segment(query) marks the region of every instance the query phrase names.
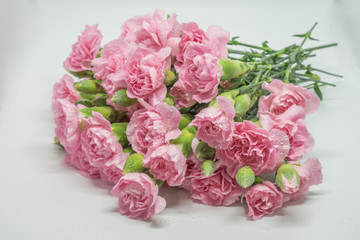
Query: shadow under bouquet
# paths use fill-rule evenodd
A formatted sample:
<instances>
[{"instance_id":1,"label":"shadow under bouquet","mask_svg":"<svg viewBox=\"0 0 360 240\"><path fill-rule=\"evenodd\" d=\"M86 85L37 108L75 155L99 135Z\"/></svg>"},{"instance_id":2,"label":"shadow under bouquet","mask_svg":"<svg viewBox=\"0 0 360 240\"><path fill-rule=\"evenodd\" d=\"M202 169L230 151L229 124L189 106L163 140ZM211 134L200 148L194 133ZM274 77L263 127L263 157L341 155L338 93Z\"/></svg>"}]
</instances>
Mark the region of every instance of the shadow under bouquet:
<instances>
[{"instance_id":1,"label":"shadow under bouquet","mask_svg":"<svg viewBox=\"0 0 360 240\"><path fill-rule=\"evenodd\" d=\"M85 27L64 63L64 68L78 80L74 80L68 73L54 85L52 103L56 128L55 142L66 150L65 162L73 167L82 175L89 178L100 178L114 186L111 193L118 198L119 212L131 218L147 219L164 210L167 201L158 194L161 186L185 188L194 201L208 205L230 205L238 201L246 202L249 215L254 221L272 213L286 202L304 197L311 185L322 183L321 165L318 159L312 158L302 161L303 155L311 152L315 141L306 126L306 115L314 113L318 109L322 95L320 87L333 84L322 81L317 73L339 76L304 64L305 60L315 56L313 51L337 45L330 44L304 49L304 44L308 39L313 40L312 32L316 24L304 34L294 35L302 39L300 45L294 44L281 49L273 49L265 42L258 46L239 42L237 37L231 38L229 32L218 26L211 26L205 31L194 22L180 24L174 14L166 16L164 11L157 10L146 15L134 17L124 22L119 38L101 46L102 37L97 25Z\"/></svg>"}]
</instances>

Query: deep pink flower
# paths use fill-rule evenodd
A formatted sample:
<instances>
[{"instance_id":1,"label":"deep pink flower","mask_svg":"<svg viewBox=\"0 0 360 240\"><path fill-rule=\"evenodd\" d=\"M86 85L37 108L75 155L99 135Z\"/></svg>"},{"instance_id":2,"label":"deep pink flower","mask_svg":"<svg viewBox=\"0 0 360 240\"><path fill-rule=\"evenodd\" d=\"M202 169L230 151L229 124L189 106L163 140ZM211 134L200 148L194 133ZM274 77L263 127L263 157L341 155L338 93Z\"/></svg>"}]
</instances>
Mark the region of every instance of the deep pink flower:
<instances>
[{"instance_id":1,"label":"deep pink flower","mask_svg":"<svg viewBox=\"0 0 360 240\"><path fill-rule=\"evenodd\" d=\"M321 170L322 168L320 163L318 159L316 158L311 158L307 160L302 164L294 164L294 168L296 169L299 174L300 178L300 184L299 189L297 192L290 194L284 194L284 198L283 201L286 202L290 200L295 200L303 198L307 193L309 191L309 187L313 185L321 184L323 178Z\"/></svg>"},{"instance_id":2,"label":"deep pink flower","mask_svg":"<svg viewBox=\"0 0 360 240\"><path fill-rule=\"evenodd\" d=\"M100 113L93 112L93 116L83 120L85 128L82 133L80 141L82 150L85 154L90 164L93 166L101 168L105 165L111 165L114 163L124 163L126 160L121 144L117 140L113 134L112 129L110 122L103 117Z\"/></svg>"},{"instance_id":3,"label":"deep pink flower","mask_svg":"<svg viewBox=\"0 0 360 240\"><path fill-rule=\"evenodd\" d=\"M150 147L158 147L169 143L170 140L178 137L182 133L178 128L181 118L181 114L175 107L167 105L166 103L158 103L155 107L151 107L147 106L148 110L144 108L136 111L132 116L126 130L127 137L134 150L139 153L145 155Z\"/></svg>"},{"instance_id":4,"label":"deep pink flower","mask_svg":"<svg viewBox=\"0 0 360 240\"><path fill-rule=\"evenodd\" d=\"M186 170L186 160L182 153L180 147L171 144L153 148L150 148L146 155L144 156L143 161L143 166L150 169L150 173L157 179L164 181L166 181L169 186L179 186L184 181L184 177Z\"/></svg>"},{"instance_id":5,"label":"deep pink flower","mask_svg":"<svg viewBox=\"0 0 360 240\"><path fill-rule=\"evenodd\" d=\"M166 207L166 202L164 198L158 196L158 186L156 186L151 178L147 175L143 173L129 173L124 175L114 187L111 192L114 196L118 197L119 209L120 213L131 218L147 219L162 211Z\"/></svg>"},{"instance_id":6,"label":"deep pink flower","mask_svg":"<svg viewBox=\"0 0 360 240\"><path fill-rule=\"evenodd\" d=\"M293 162L297 162L301 158L303 154L311 152L314 145L314 140L311 134L308 132L304 118L305 118L305 112L303 108L297 106L293 106L290 108L280 116L270 113L265 113L260 115L259 118L261 124L264 129L270 130L274 129L278 129L286 133L289 139L290 147L289 153L286 157L288 161Z\"/></svg>"},{"instance_id":7,"label":"deep pink flower","mask_svg":"<svg viewBox=\"0 0 360 240\"><path fill-rule=\"evenodd\" d=\"M270 112L276 115L280 115L286 112L291 106L296 105L303 108L307 114L314 113L318 108L320 104L320 100L315 94L300 86L296 86L292 84L286 84L279 80L275 79L270 84L266 83L267 82L263 83L262 88L269 91L270 95L266 96L262 96L259 101L258 108L258 116L266 112Z\"/></svg>"},{"instance_id":8,"label":"deep pink flower","mask_svg":"<svg viewBox=\"0 0 360 240\"><path fill-rule=\"evenodd\" d=\"M261 218L266 214L272 214L278 208L282 206L283 200L283 194L279 191L277 189L274 184L268 181L264 181L263 183L257 184L249 189L244 196L246 199L247 204L249 209L248 214L253 220L257 220Z\"/></svg>"},{"instance_id":9,"label":"deep pink flower","mask_svg":"<svg viewBox=\"0 0 360 240\"><path fill-rule=\"evenodd\" d=\"M72 47L72 51L68 57L64 62L64 68L68 71L75 72L79 72L87 70L91 70L91 61L96 58L99 51L102 38L102 36L99 30L97 30L97 25L91 26L86 25L85 29L78 38L78 42L74 43Z\"/></svg>"},{"instance_id":10,"label":"deep pink flower","mask_svg":"<svg viewBox=\"0 0 360 240\"><path fill-rule=\"evenodd\" d=\"M53 89L52 104L52 108L54 109L58 103L57 102L58 99L63 99L68 101L71 103L73 103L81 98L80 97L78 93L74 88L73 86L74 84L73 80L70 75L65 74L61 80L54 85Z\"/></svg>"},{"instance_id":11,"label":"deep pink flower","mask_svg":"<svg viewBox=\"0 0 360 240\"><path fill-rule=\"evenodd\" d=\"M230 143L226 149L217 149L217 156L221 163L227 167L227 170L230 176L234 177L239 169L244 166L248 166L251 167L255 174L258 175L263 172L275 171L280 165L289 151L289 140L285 133L279 130L275 129L270 132L261 128L255 123L248 121L242 122L235 122L235 129Z\"/></svg>"},{"instance_id":12,"label":"deep pink flower","mask_svg":"<svg viewBox=\"0 0 360 240\"><path fill-rule=\"evenodd\" d=\"M240 187L234 181L226 172L224 168L218 166L214 173L207 177L201 173L201 167L192 170L190 174L187 178L189 179L188 189L190 193L191 198L203 204L210 205L223 206L227 206L232 204L239 200L240 195L245 191Z\"/></svg>"},{"instance_id":13,"label":"deep pink flower","mask_svg":"<svg viewBox=\"0 0 360 240\"><path fill-rule=\"evenodd\" d=\"M217 99L217 103L219 106L219 108L213 107L209 107L200 111L195 117L195 119L188 126L195 126L198 128L196 137L201 140L209 144L209 146L216 148L226 148L232 139L232 134L234 130L234 123L233 119L235 114L235 110L233 105L227 98L220 96Z\"/></svg>"},{"instance_id":14,"label":"deep pink flower","mask_svg":"<svg viewBox=\"0 0 360 240\"><path fill-rule=\"evenodd\" d=\"M71 166L73 166L78 173L87 178L94 179L96 179L100 177L98 168L90 165L87 159L85 154L82 151L80 147L75 153L71 154L66 154L65 157L65 163Z\"/></svg>"},{"instance_id":15,"label":"deep pink flower","mask_svg":"<svg viewBox=\"0 0 360 240\"><path fill-rule=\"evenodd\" d=\"M54 120L56 125L55 133L61 144L65 148L66 152L71 154L77 151L79 147L80 143L80 138L81 130L79 118L79 114L77 106L65 99L59 99L53 103Z\"/></svg>"},{"instance_id":16,"label":"deep pink flower","mask_svg":"<svg viewBox=\"0 0 360 240\"><path fill-rule=\"evenodd\" d=\"M138 16L130 19L125 22L122 27L122 33L120 37L125 39L126 41L133 42L137 44L144 44L148 48L150 48L155 51L158 51L163 48L167 47L171 48L172 55L176 54L178 50L178 44L180 40L180 26L176 19L176 15L172 14L169 18L165 18L165 11L161 10L155 10L155 12L142 16Z\"/></svg>"}]
</instances>

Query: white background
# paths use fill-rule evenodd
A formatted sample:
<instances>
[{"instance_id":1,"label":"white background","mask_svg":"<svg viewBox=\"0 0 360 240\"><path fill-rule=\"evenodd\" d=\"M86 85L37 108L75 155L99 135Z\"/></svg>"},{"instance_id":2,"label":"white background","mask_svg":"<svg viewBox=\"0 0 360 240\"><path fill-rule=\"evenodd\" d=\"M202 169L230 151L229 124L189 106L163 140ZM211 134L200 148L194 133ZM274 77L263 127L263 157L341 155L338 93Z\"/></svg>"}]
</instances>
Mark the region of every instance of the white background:
<instances>
[{"instance_id":1,"label":"white background","mask_svg":"<svg viewBox=\"0 0 360 240\"><path fill-rule=\"evenodd\" d=\"M360 150L359 106L360 62L359 52L360 32L360 1L312 1L308 0L296 1L277 0L273 1L183 1L129 1L49 1L41 0L7 1L1 0L0 5L0 212L0 239L179 239L354 239L360 234L360 190L359 186ZM110 187L97 180L88 180L63 163L64 152L52 144L54 126L50 104L53 84L60 79L65 72L62 68L62 62L71 51L71 47L86 24L98 23L105 43L119 36L121 24L128 18L150 12L157 8L163 9L170 13L177 13L179 22L195 21L204 29L213 24L220 25L229 30L232 36L240 36L241 41L259 44L266 39L276 49L300 40L290 35L306 32L315 22L320 22L313 35L322 41L316 44L339 42L339 47L320 51L311 62L314 66L344 75L343 80L323 76L323 80L338 84L336 88L323 88L324 100L317 113L307 117L308 128L315 138L316 144L309 157L319 157L323 166L324 184L313 187L305 199L280 209L273 217L265 217L261 220L253 222L246 215L246 207L240 203L230 207L210 207L192 202L184 190L162 190L161 195L167 199L168 207L150 221L130 220L117 212L117 199L109 194Z\"/></svg>"}]
</instances>

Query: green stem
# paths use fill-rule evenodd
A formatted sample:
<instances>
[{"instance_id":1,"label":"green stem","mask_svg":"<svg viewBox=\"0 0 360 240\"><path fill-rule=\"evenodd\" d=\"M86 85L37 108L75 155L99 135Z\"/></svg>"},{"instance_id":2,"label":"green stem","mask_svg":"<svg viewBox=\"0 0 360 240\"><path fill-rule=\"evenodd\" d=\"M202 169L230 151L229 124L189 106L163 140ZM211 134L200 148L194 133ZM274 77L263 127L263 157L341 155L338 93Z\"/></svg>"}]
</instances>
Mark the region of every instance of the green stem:
<instances>
[{"instance_id":1,"label":"green stem","mask_svg":"<svg viewBox=\"0 0 360 240\"><path fill-rule=\"evenodd\" d=\"M341 78L343 78L343 76L341 75L336 74L332 73L322 70L314 68L310 68L315 71L316 71L329 75Z\"/></svg>"},{"instance_id":2,"label":"green stem","mask_svg":"<svg viewBox=\"0 0 360 240\"><path fill-rule=\"evenodd\" d=\"M315 47L305 49L303 50L308 52L320 49L321 49L337 46L338 44L336 43L331 43L333 44L328 44Z\"/></svg>"}]
</instances>

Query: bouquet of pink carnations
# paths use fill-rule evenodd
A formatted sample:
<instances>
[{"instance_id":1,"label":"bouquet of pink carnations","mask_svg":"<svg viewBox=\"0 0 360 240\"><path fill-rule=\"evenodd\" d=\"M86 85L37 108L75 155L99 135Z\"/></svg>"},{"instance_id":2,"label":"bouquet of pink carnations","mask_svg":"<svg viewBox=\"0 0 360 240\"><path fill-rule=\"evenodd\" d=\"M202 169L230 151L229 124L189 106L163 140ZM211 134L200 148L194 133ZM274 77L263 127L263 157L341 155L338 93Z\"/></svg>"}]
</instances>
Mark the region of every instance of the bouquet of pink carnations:
<instances>
[{"instance_id":1,"label":"bouquet of pink carnations","mask_svg":"<svg viewBox=\"0 0 360 240\"><path fill-rule=\"evenodd\" d=\"M70 75L66 75L54 86L52 104L56 127L56 143L66 150L65 162L73 167L82 175L89 178L100 178L114 186L111 193L117 197L120 213L131 218L147 219L164 210L167 201L159 195L159 187L177 187L186 189L193 200L202 204L228 206L240 200L246 202L249 216L255 220L272 213L286 202L304 197L310 186L322 182L321 165L317 158L311 158L302 162L302 156L312 151L314 140L306 126L305 117L318 109L322 95L320 87L333 84L322 81L316 72L339 76L304 64L305 60L314 56L313 51L337 45L330 44L309 48L302 47L307 39L313 40L312 29L303 34L294 35L303 39L300 45L295 44L275 51L265 41L259 46L238 42L237 37L231 39L229 32L218 26L211 26L205 31L194 22L180 24L174 14L165 16L165 12L157 10L153 13L128 19L123 25L119 37L101 47L102 36L96 25L86 27L72 47L72 51L64 63L64 68L79 79L74 82Z\"/></svg>"}]
</instances>

